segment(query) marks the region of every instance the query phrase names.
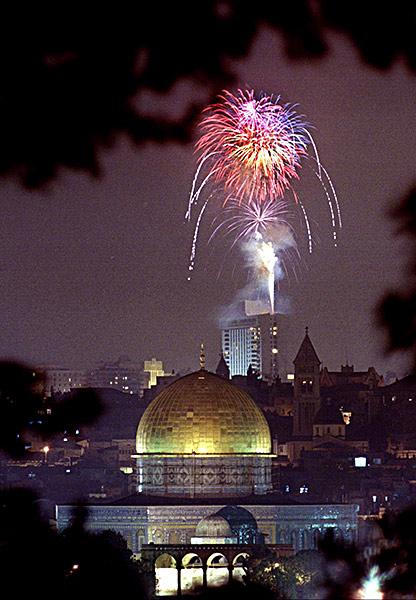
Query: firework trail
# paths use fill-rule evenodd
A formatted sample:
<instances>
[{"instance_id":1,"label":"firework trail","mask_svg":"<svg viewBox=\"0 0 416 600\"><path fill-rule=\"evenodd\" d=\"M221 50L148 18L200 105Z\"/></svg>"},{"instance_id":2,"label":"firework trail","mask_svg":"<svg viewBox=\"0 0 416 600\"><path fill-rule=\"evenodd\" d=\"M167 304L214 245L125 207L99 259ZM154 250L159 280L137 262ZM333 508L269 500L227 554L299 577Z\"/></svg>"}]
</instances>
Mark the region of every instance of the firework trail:
<instances>
[{"instance_id":1,"label":"firework trail","mask_svg":"<svg viewBox=\"0 0 416 600\"><path fill-rule=\"evenodd\" d=\"M258 232L242 243L242 250L246 257L246 263L252 271L260 290L264 289L268 297L271 315L275 313L275 282L283 277L282 258L281 254L288 248L295 246L295 241L291 229L285 224L281 223L276 225L267 234Z\"/></svg>"},{"instance_id":2,"label":"firework trail","mask_svg":"<svg viewBox=\"0 0 416 600\"><path fill-rule=\"evenodd\" d=\"M245 265L250 269L252 278L256 280L258 290L263 290L267 293L271 314L275 309L275 283L283 277L284 273L283 269L285 252L292 248L297 249L293 231L289 222L290 212L283 201L267 201L263 204L254 202L247 204L240 204L235 200L231 200L224 209L225 216L214 229L210 237L209 242L220 232L233 238L231 249L238 244L245 258Z\"/></svg>"},{"instance_id":3,"label":"firework trail","mask_svg":"<svg viewBox=\"0 0 416 600\"><path fill-rule=\"evenodd\" d=\"M191 253L190 258L188 269L191 273L192 270L193 272L196 252L197 239L199 233L199 229L202 218L210 197L205 201L205 202L198 216L194 232L192 243ZM190 274L188 277L188 281L191 279Z\"/></svg>"}]
</instances>

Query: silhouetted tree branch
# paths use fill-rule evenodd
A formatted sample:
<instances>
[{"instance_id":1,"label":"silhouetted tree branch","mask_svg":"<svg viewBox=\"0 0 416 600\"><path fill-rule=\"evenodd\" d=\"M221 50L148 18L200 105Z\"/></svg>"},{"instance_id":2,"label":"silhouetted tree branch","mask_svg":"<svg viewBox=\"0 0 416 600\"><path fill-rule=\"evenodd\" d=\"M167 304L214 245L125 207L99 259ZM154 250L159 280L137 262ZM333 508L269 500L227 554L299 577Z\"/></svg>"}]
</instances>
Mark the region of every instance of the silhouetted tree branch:
<instances>
[{"instance_id":1,"label":"silhouetted tree branch","mask_svg":"<svg viewBox=\"0 0 416 600\"><path fill-rule=\"evenodd\" d=\"M35 597L52 600L58 598L68 599L81 598L133 597L142 600L145 596L139 570L131 559L132 555L121 535L111 531L107 531L99 533L89 532L85 529L86 514L78 511L74 516L73 523L62 533L55 531L39 512L38 498L31 491L15 489L11 491L0 491L0 575L3 591L16 598Z\"/></svg>"},{"instance_id":2,"label":"silhouetted tree branch","mask_svg":"<svg viewBox=\"0 0 416 600\"><path fill-rule=\"evenodd\" d=\"M30 434L36 434L46 441L56 434L93 423L103 411L103 405L96 393L90 389L75 390L61 402L57 402L51 405L49 400L44 397L44 382L42 374L27 366L12 362L0 362L0 449L15 457L19 457L23 455L30 444Z\"/></svg>"},{"instance_id":3,"label":"silhouetted tree branch","mask_svg":"<svg viewBox=\"0 0 416 600\"><path fill-rule=\"evenodd\" d=\"M398 233L405 233L410 239L411 245L409 249L409 254L412 258L408 268L408 275L405 289L401 291L390 291L381 301L378 309L380 324L386 329L388 336L387 347L388 351L401 350L411 352L414 370L416 366L416 188L412 188L399 206L392 211L392 216L401 222Z\"/></svg>"},{"instance_id":4,"label":"silhouetted tree branch","mask_svg":"<svg viewBox=\"0 0 416 600\"><path fill-rule=\"evenodd\" d=\"M145 91L168 92L175 83L186 79L202 85L206 90L206 104L224 85L232 84L235 75L229 60L246 56L259 29L266 24L282 34L287 57L298 60L322 57L327 50L326 36L330 30L340 31L351 39L365 62L379 68L389 68L397 58L403 58L411 71L416 69L416 27L412 3L400 2L393 7L382 3L336 0L248 3L235 0L206 0L198 2L112 4L94 11L72 4L53 9L39 5L15 5L0 10L2 33L0 40L0 174L16 177L28 187L37 187L54 178L62 166L77 169L99 176L100 168L97 151L113 143L122 132L135 142L175 140L181 142L188 140L201 107L190 98L182 117L175 119L168 116L152 117L140 110L137 101Z\"/></svg>"}]
</instances>

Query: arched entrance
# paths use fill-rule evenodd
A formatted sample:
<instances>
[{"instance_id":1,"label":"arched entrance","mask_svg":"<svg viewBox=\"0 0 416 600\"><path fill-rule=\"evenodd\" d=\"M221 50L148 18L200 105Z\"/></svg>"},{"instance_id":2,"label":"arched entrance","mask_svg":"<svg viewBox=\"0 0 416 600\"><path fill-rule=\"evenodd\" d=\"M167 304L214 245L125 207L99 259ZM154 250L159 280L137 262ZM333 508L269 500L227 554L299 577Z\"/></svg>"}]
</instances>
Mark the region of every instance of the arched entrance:
<instances>
[{"instance_id":1,"label":"arched entrance","mask_svg":"<svg viewBox=\"0 0 416 600\"><path fill-rule=\"evenodd\" d=\"M319 545L319 543L322 537L322 533L320 529L319 528L315 528L313 531L313 539L312 543L313 545L313 549L317 549Z\"/></svg>"},{"instance_id":2,"label":"arched entrance","mask_svg":"<svg viewBox=\"0 0 416 600\"><path fill-rule=\"evenodd\" d=\"M218 587L227 584L229 580L229 575L228 562L226 558L223 554L219 553L213 553L207 560L207 583L208 587Z\"/></svg>"},{"instance_id":3,"label":"arched entrance","mask_svg":"<svg viewBox=\"0 0 416 600\"><path fill-rule=\"evenodd\" d=\"M243 581L245 574L245 570L243 566L249 557L249 554L245 552L240 552L242 553L237 554L233 560L233 573L232 575L234 580Z\"/></svg>"},{"instance_id":4,"label":"arched entrance","mask_svg":"<svg viewBox=\"0 0 416 600\"><path fill-rule=\"evenodd\" d=\"M164 553L157 557L155 564L155 587L156 595L161 596L175 596L177 593L178 585L177 564L175 558L169 554Z\"/></svg>"},{"instance_id":5,"label":"arched entrance","mask_svg":"<svg viewBox=\"0 0 416 600\"><path fill-rule=\"evenodd\" d=\"M198 588L202 588L203 584L203 570L202 566L203 564L201 559L196 553L188 553L182 558L181 581L181 589L184 594L193 594Z\"/></svg>"}]
</instances>

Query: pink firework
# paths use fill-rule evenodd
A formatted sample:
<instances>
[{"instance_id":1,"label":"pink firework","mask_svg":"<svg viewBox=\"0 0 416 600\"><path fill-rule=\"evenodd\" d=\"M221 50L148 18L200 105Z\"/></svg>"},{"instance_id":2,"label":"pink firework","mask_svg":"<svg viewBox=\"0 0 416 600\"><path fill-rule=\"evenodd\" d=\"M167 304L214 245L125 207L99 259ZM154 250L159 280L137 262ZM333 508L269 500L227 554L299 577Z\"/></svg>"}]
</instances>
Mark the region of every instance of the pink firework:
<instances>
[{"instance_id":1,"label":"pink firework","mask_svg":"<svg viewBox=\"0 0 416 600\"><path fill-rule=\"evenodd\" d=\"M286 190L290 188L292 179L297 179L301 160L307 153L307 147L311 140L301 116L297 115L292 106L279 104L279 98L264 95L257 99L253 90L245 91L239 90L236 96L226 90L219 102L210 106L205 110L206 114L200 124L201 136L196 145L200 167L208 161L212 180L224 189L224 203L231 197L251 202L254 198L258 202L282 198Z\"/></svg>"},{"instance_id":2,"label":"pink firework","mask_svg":"<svg viewBox=\"0 0 416 600\"><path fill-rule=\"evenodd\" d=\"M320 182L329 206L334 245L337 245L337 230L342 226L340 209L335 190L327 171L320 162L315 143L302 116L297 113L293 105L279 103L279 96L256 94L254 90L238 90L236 94L224 90L218 102L207 107L199 125L200 134L195 148L199 158L189 197L185 218L190 222L194 208L199 211L193 236L189 267L191 272L194 268L198 236L202 218L210 200L219 197L223 206L218 218L221 222L217 225L211 239L220 229L235 236L234 244L241 240L249 239L258 234L262 235L275 224L282 224L282 217L289 205L288 195L295 202L306 225L309 252L312 252L313 242L310 223L305 206L292 186L298 178L303 159L309 159L312 170Z\"/></svg>"}]
</instances>

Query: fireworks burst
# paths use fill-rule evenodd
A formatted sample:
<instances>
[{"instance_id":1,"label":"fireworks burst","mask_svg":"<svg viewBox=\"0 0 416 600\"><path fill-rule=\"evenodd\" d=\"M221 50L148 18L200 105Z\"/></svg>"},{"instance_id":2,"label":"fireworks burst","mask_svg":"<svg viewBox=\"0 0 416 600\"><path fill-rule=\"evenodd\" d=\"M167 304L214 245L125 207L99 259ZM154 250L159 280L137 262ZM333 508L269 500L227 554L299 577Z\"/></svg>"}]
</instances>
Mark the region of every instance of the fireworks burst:
<instances>
[{"instance_id":1,"label":"fireworks burst","mask_svg":"<svg viewBox=\"0 0 416 600\"><path fill-rule=\"evenodd\" d=\"M297 115L292 106L279 104L272 96L266 96L256 99L253 90L244 92L240 90L237 96L226 91L220 98L221 102L208 107L200 125L202 134L196 145L196 150L200 153L199 165L210 159L212 176L216 183L222 183L225 193L224 203L231 195L241 201L249 201L256 200L262 202L268 199L281 198L290 186L291 179L299 177L297 172L302 157L306 155L310 137L301 117Z\"/></svg>"},{"instance_id":2,"label":"fireworks burst","mask_svg":"<svg viewBox=\"0 0 416 600\"><path fill-rule=\"evenodd\" d=\"M227 235L232 235L235 237L233 245L242 238L251 237L258 233L263 234L277 223L288 223L287 219L291 212L285 202L281 200L273 201L269 199L262 203L253 201L248 203L241 203L232 198L224 209L224 218L218 219L219 223L214 229L209 241L221 230L225 230Z\"/></svg>"},{"instance_id":3,"label":"fireworks burst","mask_svg":"<svg viewBox=\"0 0 416 600\"><path fill-rule=\"evenodd\" d=\"M193 181L185 217L189 222L193 208L202 203L195 227L189 266L189 272L194 269L198 235L202 217L210 199L219 195L223 206L222 220L215 228L211 238L220 230L235 236L232 246L241 241L257 242L251 245L257 260L268 266L264 268L268 281L270 304L273 310L274 302L274 274L276 269L281 273L278 253L288 245L270 237L270 232L276 225L287 225L282 240L288 239L287 232L291 229L286 220L289 203L285 196L289 191L304 220L307 234L309 253L313 248L312 232L305 205L300 201L292 183L298 179L302 161L306 158L312 158L312 169L322 186L330 211L334 245L337 245L337 229L341 227L341 215L335 190L325 168L321 165L316 146L301 115L295 111L295 105L279 103L279 97L265 95L257 96L253 90L238 90L236 95L224 90L218 102L206 108L200 124L200 136L196 144L198 164ZM294 239L291 234L291 247L295 246ZM309 146L314 150L309 153Z\"/></svg>"}]
</instances>

